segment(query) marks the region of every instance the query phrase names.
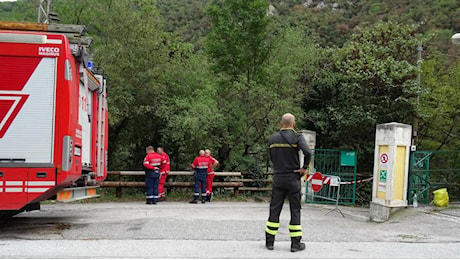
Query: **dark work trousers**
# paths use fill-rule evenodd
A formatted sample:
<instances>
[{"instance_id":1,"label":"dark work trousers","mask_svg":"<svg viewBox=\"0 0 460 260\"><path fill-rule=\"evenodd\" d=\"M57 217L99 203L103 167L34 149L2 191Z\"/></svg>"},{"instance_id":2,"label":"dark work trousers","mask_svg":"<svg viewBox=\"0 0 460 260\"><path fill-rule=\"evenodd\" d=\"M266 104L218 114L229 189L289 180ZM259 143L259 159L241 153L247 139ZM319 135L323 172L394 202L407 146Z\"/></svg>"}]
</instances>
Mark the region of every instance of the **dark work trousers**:
<instances>
[{"instance_id":1,"label":"dark work trousers","mask_svg":"<svg viewBox=\"0 0 460 260\"><path fill-rule=\"evenodd\" d=\"M289 201L290 209L290 215L291 213L290 225L300 225L301 211L301 184L300 177L299 173L288 173L284 174L275 174L273 183L272 188L272 194L271 198L270 207L269 217L268 222L279 223L279 217L286 197Z\"/></svg>"},{"instance_id":2,"label":"dark work trousers","mask_svg":"<svg viewBox=\"0 0 460 260\"><path fill-rule=\"evenodd\" d=\"M206 171L202 172L201 171L197 171L194 175L195 175L194 194L193 198L194 200L198 200L200 193L200 189L201 191L202 200L206 199L206 179L207 175Z\"/></svg>"},{"instance_id":3,"label":"dark work trousers","mask_svg":"<svg viewBox=\"0 0 460 260\"><path fill-rule=\"evenodd\" d=\"M146 198L147 202L157 202L158 200L158 191L159 179L160 175L159 170L152 170L148 169L150 170L146 170L145 180L146 188Z\"/></svg>"}]
</instances>

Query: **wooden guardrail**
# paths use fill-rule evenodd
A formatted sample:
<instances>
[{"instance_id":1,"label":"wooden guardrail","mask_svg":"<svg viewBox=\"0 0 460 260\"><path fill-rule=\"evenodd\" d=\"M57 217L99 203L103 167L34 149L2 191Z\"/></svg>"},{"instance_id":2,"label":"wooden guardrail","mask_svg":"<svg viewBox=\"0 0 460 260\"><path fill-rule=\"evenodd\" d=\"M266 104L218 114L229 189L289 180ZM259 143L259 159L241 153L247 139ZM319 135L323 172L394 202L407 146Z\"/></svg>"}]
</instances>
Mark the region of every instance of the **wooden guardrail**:
<instances>
[{"instance_id":1,"label":"wooden guardrail","mask_svg":"<svg viewBox=\"0 0 460 260\"><path fill-rule=\"evenodd\" d=\"M114 181L104 181L99 184L102 187L111 187L116 188L116 196L121 198L122 194L122 187L145 187L145 182L123 181L121 177L124 176L144 176L146 172L142 171L109 171L107 175L119 175L118 179ZM240 188L244 188L243 182L241 178L242 176L241 172L215 172L215 176L225 177L223 181L213 181L213 187L233 188L235 197L239 195ZM165 184L165 188L180 188L193 187L195 182L171 181L167 181ZM188 176L193 177L193 171L172 171L168 174L168 178L171 176L175 177L178 176Z\"/></svg>"}]
</instances>

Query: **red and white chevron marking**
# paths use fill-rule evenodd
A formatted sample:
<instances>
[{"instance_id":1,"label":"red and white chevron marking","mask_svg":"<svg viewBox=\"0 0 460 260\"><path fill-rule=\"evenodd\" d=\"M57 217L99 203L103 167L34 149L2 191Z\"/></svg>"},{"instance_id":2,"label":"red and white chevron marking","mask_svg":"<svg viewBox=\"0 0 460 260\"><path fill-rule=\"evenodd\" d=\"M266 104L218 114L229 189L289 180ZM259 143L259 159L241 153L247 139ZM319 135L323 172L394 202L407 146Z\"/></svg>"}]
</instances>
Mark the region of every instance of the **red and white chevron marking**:
<instances>
[{"instance_id":1,"label":"red and white chevron marking","mask_svg":"<svg viewBox=\"0 0 460 260\"><path fill-rule=\"evenodd\" d=\"M357 183L361 183L370 181L374 178L372 177L369 178L355 181L343 182L341 180L340 184L343 185L347 185ZM330 185L331 183L331 176L323 176L323 184ZM306 181L311 182L313 175L314 174L308 174L306 180ZM332 177L334 177L333 175Z\"/></svg>"}]
</instances>

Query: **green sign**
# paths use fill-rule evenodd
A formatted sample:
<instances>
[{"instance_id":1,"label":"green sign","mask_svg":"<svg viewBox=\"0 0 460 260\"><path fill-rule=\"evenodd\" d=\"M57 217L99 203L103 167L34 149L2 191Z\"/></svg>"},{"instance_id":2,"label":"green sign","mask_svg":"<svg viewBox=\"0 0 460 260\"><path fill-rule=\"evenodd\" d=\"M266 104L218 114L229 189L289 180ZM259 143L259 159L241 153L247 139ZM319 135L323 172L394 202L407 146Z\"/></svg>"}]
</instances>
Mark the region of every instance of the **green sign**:
<instances>
[{"instance_id":1,"label":"green sign","mask_svg":"<svg viewBox=\"0 0 460 260\"><path fill-rule=\"evenodd\" d=\"M387 175L387 170L380 170L379 173L379 181L382 183L386 183Z\"/></svg>"},{"instance_id":2,"label":"green sign","mask_svg":"<svg viewBox=\"0 0 460 260\"><path fill-rule=\"evenodd\" d=\"M354 151L341 151L341 166L356 166L356 152Z\"/></svg>"}]
</instances>

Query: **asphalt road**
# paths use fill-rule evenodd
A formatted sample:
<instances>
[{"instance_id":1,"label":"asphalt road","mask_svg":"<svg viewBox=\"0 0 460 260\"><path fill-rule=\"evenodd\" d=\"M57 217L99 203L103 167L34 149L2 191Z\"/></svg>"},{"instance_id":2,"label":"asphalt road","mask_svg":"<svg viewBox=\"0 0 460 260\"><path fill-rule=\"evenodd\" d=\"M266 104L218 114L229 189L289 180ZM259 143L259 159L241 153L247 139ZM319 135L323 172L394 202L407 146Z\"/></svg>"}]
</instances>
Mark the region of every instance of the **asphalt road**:
<instances>
[{"instance_id":1,"label":"asphalt road","mask_svg":"<svg viewBox=\"0 0 460 260\"><path fill-rule=\"evenodd\" d=\"M460 207L456 206L440 210L432 207L408 208L394 214L386 223L375 223L368 220L369 209L339 206L345 217L337 211L331 211L331 206L304 204L302 211L303 240L308 248L304 251L291 254L289 233L287 227L289 220L289 209L286 203L281 216L281 227L275 241L275 250L271 251L264 249L264 231L268 213L268 202L215 202L203 204L191 204L184 202L162 202L156 205L147 205L140 202L123 202L121 203L54 204L42 205L42 210L22 213L5 222L0 223L0 258L191 258L195 259L212 258L278 258L460 258Z\"/></svg>"}]
</instances>

